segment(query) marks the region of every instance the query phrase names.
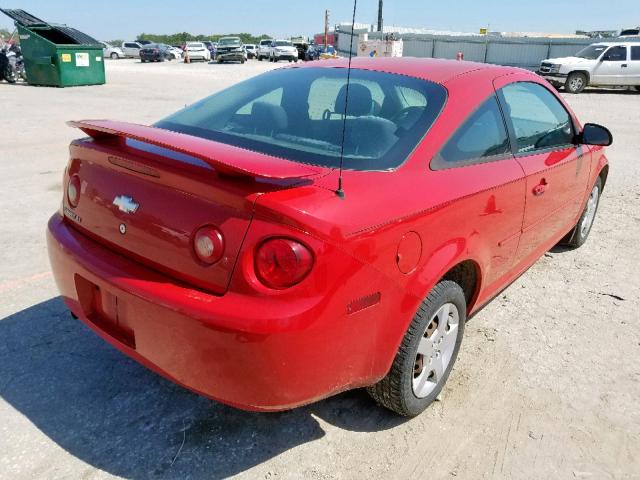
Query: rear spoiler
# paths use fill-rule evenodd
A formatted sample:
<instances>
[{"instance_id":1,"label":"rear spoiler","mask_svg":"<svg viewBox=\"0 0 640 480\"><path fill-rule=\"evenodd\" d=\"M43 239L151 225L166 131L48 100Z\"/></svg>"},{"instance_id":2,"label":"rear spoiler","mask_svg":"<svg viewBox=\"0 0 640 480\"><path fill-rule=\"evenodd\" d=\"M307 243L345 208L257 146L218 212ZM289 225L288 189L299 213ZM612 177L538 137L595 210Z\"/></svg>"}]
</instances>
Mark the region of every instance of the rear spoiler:
<instances>
[{"instance_id":1,"label":"rear spoiler","mask_svg":"<svg viewBox=\"0 0 640 480\"><path fill-rule=\"evenodd\" d=\"M308 177L321 173L320 169L272 156L246 150L225 144L193 136L153 127L129 123L104 120L68 121L69 126L78 128L94 139L101 139L116 137L133 139L197 158L203 161L217 171L233 175L240 175L272 179L291 179Z\"/></svg>"}]
</instances>

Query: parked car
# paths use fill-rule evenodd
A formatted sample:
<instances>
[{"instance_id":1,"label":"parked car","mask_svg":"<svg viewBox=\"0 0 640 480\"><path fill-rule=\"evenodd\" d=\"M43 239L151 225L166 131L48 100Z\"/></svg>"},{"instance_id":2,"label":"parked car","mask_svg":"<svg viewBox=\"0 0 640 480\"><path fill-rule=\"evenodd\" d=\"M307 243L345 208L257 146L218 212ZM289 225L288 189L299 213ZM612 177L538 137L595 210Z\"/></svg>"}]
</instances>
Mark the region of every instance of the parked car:
<instances>
[{"instance_id":1,"label":"parked car","mask_svg":"<svg viewBox=\"0 0 640 480\"><path fill-rule=\"evenodd\" d=\"M177 48L173 46L168 46L170 52L173 58L179 60L180 58L181 60L183 55L183 51L181 48Z\"/></svg>"},{"instance_id":2,"label":"parked car","mask_svg":"<svg viewBox=\"0 0 640 480\"><path fill-rule=\"evenodd\" d=\"M619 36L619 38L640 38L640 26L635 28L622 30Z\"/></svg>"},{"instance_id":3,"label":"parked car","mask_svg":"<svg viewBox=\"0 0 640 480\"><path fill-rule=\"evenodd\" d=\"M136 40L136 42L143 46L152 44L153 42L149 40Z\"/></svg>"},{"instance_id":4,"label":"parked car","mask_svg":"<svg viewBox=\"0 0 640 480\"><path fill-rule=\"evenodd\" d=\"M548 59L542 62L538 73L551 83L557 87L563 86L568 93L580 93L588 86L616 87L631 86L640 92L640 42L601 42L586 47L571 57Z\"/></svg>"},{"instance_id":5,"label":"parked car","mask_svg":"<svg viewBox=\"0 0 640 480\"><path fill-rule=\"evenodd\" d=\"M246 60L246 52L240 38L238 37L224 37L219 39L216 54L216 59L218 63L222 63L230 61L236 61L244 64Z\"/></svg>"},{"instance_id":6,"label":"parked car","mask_svg":"<svg viewBox=\"0 0 640 480\"><path fill-rule=\"evenodd\" d=\"M126 57L124 53L120 47L116 47L106 42L100 42L103 46L103 57L105 58L118 59Z\"/></svg>"},{"instance_id":7,"label":"parked car","mask_svg":"<svg viewBox=\"0 0 640 480\"><path fill-rule=\"evenodd\" d=\"M170 61L175 58L170 46L163 44L146 44L140 51L140 58L142 63L151 62L163 62L166 60Z\"/></svg>"},{"instance_id":8,"label":"parked car","mask_svg":"<svg viewBox=\"0 0 640 480\"><path fill-rule=\"evenodd\" d=\"M306 40L299 39L297 40L292 40L292 42L293 46L297 49L298 53L298 59L301 60L305 60L306 58L306 53L309 47L309 45Z\"/></svg>"},{"instance_id":9,"label":"parked car","mask_svg":"<svg viewBox=\"0 0 640 480\"><path fill-rule=\"evenodd\" d=\"M257 46L254 44L245 44L244 46L247 54L247 58L250 59L256 58L257 54Z\"/></svg>"},{"instance_id":10,"label":"parked car","mask_svg":"<svg viewBox=\"0 0 640 480\"><path fill-rule=\"evenodd\" d=\"M272 44L270 59L271 62L277 62L281 60L290 61L288 62L298 61L298 50L290 41L286 40L275 40Z\"/></svg>"},{"instance_id":11,"label":"parked car","mask_svg":"<svg viewBox=\"0 0 640 480\"><path fill-rule=\"evenodd\" d=\"M211 56L211 60L215 58L215 52L214 43L210 41L204 41L202 42L209 51Z\"/></svg>"},{"instance_id":12,"label":"parked car","mask_svg":"<svg viewBox=\"0 0 640 480\"><path fill-rule=\"evenodd\" d=\"M185 56L187 53L191 61L197 60L208 61L212 60L211 59L211 54L203 42L187 42L185 48Z\"/></svg>"},{"instance_id":13,"label":"parked car","mask_svg":"<svg viewBox=\"0 0 640 480\"><path fill-rule=\"evenodd\" d=\"M265 39L261 40L258 46L257 57L260 62L264 59L269 59L271 55L271 51L273 42L273 39Z\"/></svg>"},{"instance_id":14,"label":"parked car","mask_svg":"<svg viewBox=\"0 0 640 480\"><path fill-rule=\"evenodd\" d=\"M122 42L121 48L126 58L139 58L139 54L141 47L142 49L142 44L135 42Z\"/></svg>"},{"instance_id":15,"label":"parked car","mask_svg":"<svg viewBox=\"0 0 640 480\"><path fill-rule=\"evenodd\" d=\"M355 58L348 86L345 59L275 70L233 86L176 113L150 127L106 120L70 122L91 137L73 141L64 175L62 206L48 222L48 249L52 270L62 298L72 313L113 346L157 372L205 396L244 409L269 411L290 409L351 388L366 386L375 400L401 415L418 415L438 396L451 372L462 341L466 321L559 242L579 248L589 237L609 170L604 148L613 141L607 128L589 123L582 125L562 97L537 74L510 67L437 59Z\"/></svg>"}]
</instances>

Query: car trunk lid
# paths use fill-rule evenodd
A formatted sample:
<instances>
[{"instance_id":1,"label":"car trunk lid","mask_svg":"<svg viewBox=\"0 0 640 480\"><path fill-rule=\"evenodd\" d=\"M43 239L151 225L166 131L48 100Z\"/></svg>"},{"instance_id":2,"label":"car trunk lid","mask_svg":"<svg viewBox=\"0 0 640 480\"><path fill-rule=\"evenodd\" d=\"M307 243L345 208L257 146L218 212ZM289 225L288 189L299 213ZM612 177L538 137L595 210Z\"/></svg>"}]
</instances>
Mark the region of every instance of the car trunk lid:
<instances>
[{"instance_id":1,"label":"car trunk lid","mask_svg":"<svg viewBox=\"0 0 640 480\"><path fill-rule=\"evenodd\" d=\"M321 174L322 170L206 140L157 128L115 122L87 121L70 123L89 134L92 138L73 142L71 146L71 160L67 171L66 186L71 175L78 175L81 185L79 202L74 209L65 194L64 207L65 218L86 235L123 255L185 282L217 294L223 294L226 290L246 232L252 219L255 201L262 193L289 188L312 182L311 177ZM194 254L192 245L194 233L203 226L213 226L220 230L224 238L224 254L221 260L212 266L201 263Z\"/></svg>"}]
</instances>

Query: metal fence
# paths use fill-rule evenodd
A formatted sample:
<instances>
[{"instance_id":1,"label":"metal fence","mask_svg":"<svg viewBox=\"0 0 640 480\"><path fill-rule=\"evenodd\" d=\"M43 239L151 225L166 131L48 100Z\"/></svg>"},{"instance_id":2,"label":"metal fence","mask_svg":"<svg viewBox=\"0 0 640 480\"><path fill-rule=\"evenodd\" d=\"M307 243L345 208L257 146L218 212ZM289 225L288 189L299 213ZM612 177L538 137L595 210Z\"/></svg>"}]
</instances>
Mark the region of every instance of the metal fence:
<instances>
[{"instance_id":1,"label":"metal fence","mask_svg":"<svg viewBox=\"0 0 640 480\"><path fill-rule=\"evenodd\" d=\"M458 52L463 52L465 60L518 67L534 70L538 68L542 60L569 56L573 55L586 46L598 42L597 39L496 37L492 36L451 36L420 34L398 34L397 37L402 39L404 43L404 57L444 58L455 59ZM337 49L340 55L349 56L350 35L349 31L340 31L338 34ZM383 34L377 32L369 33L369 39L378 39L383 38ZM357 55L357 38L353 40L353 54ZM368 32L356 30L355 35ZM603 41L617 41L611 39Z\"/></svg>"}]
</instances>

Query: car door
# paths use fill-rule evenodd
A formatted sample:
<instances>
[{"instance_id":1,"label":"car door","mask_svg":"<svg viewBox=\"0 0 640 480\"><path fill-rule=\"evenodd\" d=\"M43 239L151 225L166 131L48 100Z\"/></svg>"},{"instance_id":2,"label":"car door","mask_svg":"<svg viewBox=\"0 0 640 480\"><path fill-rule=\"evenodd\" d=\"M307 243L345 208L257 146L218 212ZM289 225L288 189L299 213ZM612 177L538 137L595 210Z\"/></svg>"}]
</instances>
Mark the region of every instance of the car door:
<instances>
[{"instance_id":1,"label":"car door","mask_svg":"<svg viewBox=\"0 0 640 480\"><path fill-rule=\"evenodd\" d=\"M498 85L498 95L506 116L516 159L523 168L526 178L526 204L520 243L516 257L518 261L537 257L560 240L576 222L586 192L591 166L591 154L588 148L574 143L576 136L576 123L564 104L546 87L529 79ZM503 82L509 82L508 77L503 77Z\"/></svg>"},{"instance_id":2,"label":"car door","mask_svg":"<svg viewBox=\"0 0 640 480\"><path fill-rule=\"evenodd\" d=\"M640 86L640 44L636 46L630 46L630 59L628 63L628 73L627 71L628 78L626 84L629 85Z\"/></svg>"},{"instance_id":3,"label":"car door","mask_svg":"<svg viewBox=\"0 0 640 480\"><path fill-rule=\"evenodd\" d=\"M525 209L524 175L521 167L514 158L504 118L495 95L491 95L461 125L431 162L431 170L443 175L438 180L454 189L458 188L461 196L453 207L442 211L446 223L454 224L458 221L465 225L470 237L469 242L475 244L482 255L484 285L500 284L512 268L521 232L523 213ZM426 239L432 234L436 223L428 223L424 233Z\"/></svg>"},{"instance_id":4,"label":"car door","mask_svg":"<svg viewBox=\"0 0 640 480\"><path fill-rule=\"evenodd\" d=\"M628 50L626 46L622 45L610 47L602 56L594 69L591 78L591 83L593 84L606 86L611 85L625 85L625 78L628 74Z\"/></svg>"}]
</instances>

